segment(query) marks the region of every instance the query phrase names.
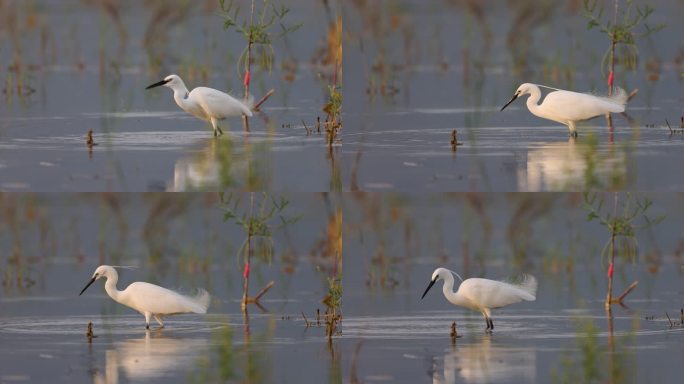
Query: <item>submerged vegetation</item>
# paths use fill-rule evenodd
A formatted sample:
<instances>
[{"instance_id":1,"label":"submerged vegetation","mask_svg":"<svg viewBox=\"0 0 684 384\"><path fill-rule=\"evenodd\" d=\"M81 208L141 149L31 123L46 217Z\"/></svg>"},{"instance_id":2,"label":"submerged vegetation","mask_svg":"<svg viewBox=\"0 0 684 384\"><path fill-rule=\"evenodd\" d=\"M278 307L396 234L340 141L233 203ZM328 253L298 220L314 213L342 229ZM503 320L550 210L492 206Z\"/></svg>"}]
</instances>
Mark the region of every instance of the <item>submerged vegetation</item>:
<instances>
[{"instance_id":1,"label":"submerged vegetation","mask_svg":"<svg viewBox=\"0 0 684 384\"><path fill-rule=\"evenodd\" d=\"M607 345L603 344L604 339L599 335L600 329L591 319L577 320L577 330L576 345L578 353L566 352L560 363L560 367L554 367L551 372L552 381L556 383L603 383L607 382L616 383L636 382L634 379L636 354L632 350L631 346L634 344L633 329L628 333L615 341L611 339ZM632 324L636 328L638 323Z\"/></svg>"},{"instance_id":2,"label":"submerged vegetation","mask_svg":"<svg viewBox=\"0 0 684 384\"><path fill-rule=\"evenodd\" d=\"M284 228L297 221L300 217L285 217L284 212L289 204L288 200L282 197L276 198L264 192L258 195L251 191L248 201L244 201L240 195L220 193L220 205L224 213L223 217L226 222L233 221L243 229L244 239L236 254L243 271L243 293L241 305L244 311L249 303L259 304L259 298L273 286L273 282L268 283L256 296L249 296L249 286L252 256L256 254L261 262L271 263L274 246L272 238L273 231Z\"/></svg>"},{"instance_id":3,"label":"submerged vegetation","mask_svg":"<svg viewBox=\"0 0 684 384\"><path fill-rule=\"evenodd\" d=\"M628 193L625 199L621 203L619 193L615 192L613 196L612 214L610 208L604 209L604 199L597 194L584 193L585 206L589 213L587 217L588 221L596 220L607 229L609 236L601 252L601 260L607 260L607 271L608 285L605 306L608 311L612 304L622 304L624 299L629 292L636 287L637 282L632 283L623 294L616 298L613 297L613 281L616 256L621 256L626 260L632 262L636 260L638 243L636 234L637 230L646 229L662 221L664 217L651 218L645 214L653 203L650 199ZM636 223L640 218L644 222L641 224Z\"/></svg>"},{"instance_id":4,"label":"submerged vegetation","mask_svg":"<svg viewBox=\"0 0 684 384\"><path fill-rule=\"evenodd\" d=\"M228 30L233 28L243 36L246 44L238 58L237 64L238 74L243 80L245 101L250 99L250 86L252 75L251 67L253 61L259 62L262 69L270 72L273 67L275 53L273 47L273 40L283 38L288 34L298 29L302 24L287 26L284 20L290 9L284 6L277 6L268 0L263 0L260 11L256 6L256 0L251 0L249 19L245 18L240 20L240 8L231 0L226 4L225 0L218 0L224 21L224 29ZM253 108L258 110L261 104L276 91L272 89L254 104ZM252 52L256 48L257 60L253 60ZM246 130L249 130L246 116L244 120ZM277 24L280 29L277 33L273 31Z\"/></svg>"},{"instance_id":5,"label":"submerged vegetation","mask_svg":"<svg viewBox=\"0 0 684 384\"><path fill-rule=\"evenodd\" d=\"M227 3L223 0L219 0L220 6L224 20L224 29L228 30L233 29L244 37L246 45L238 58L238 68L242 71L238 74L245 79L249 76L252 60L261 64L262 69L269 71L273 68L275 53L273 46L273 42L300 28L302 24L286 25L285 18L290 9L283 5L278 6L269 0L259 1L260 9L256 9L256 1L252 0L249 17L241 18L240 8L231 0ZM252 48L256 49L257 57L255 61L251 55Z\"/></svg>"},{"instance_id":6,"label":"submerged vegetation","mask_svg":"<svg viewBox=\"0 0 684 384\"><path fill-rule=\"evenodd\" d=\"M629 70L635 70L639 52L636 45L637 40L647 37L665 27L662 23L655 26L648 25L647 20L653 13L655 9L649 5L640 6L633 0L624 0L625 6L619 11L620 0L614 0L613 13L613 20L604 20L604 8L599 6L596 0L583 0L583 14L588 20L587 29L596 28L607 35L610 43L609 48L605 51L601 64L602 73L608 74L609 93L612 91L615 67L616 63ZM643 24L644 32L635 32L634 29Z\"/></svg>"}]
</instances>

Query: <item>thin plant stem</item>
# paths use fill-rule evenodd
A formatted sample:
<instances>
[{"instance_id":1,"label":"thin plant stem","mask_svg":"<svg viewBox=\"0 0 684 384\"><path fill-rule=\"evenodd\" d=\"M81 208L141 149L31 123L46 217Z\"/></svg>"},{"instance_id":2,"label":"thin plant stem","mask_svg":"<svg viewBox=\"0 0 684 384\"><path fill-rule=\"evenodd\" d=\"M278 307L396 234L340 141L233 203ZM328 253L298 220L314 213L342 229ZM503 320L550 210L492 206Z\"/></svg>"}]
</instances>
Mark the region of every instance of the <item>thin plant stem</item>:
<instances>
[{"instance_id":1,"label":"thin plant stem","mask_svg":"<svg viewBox=\"0 0 684 384\"><path fill-rule=\"evenodd\" d=\"M252 225L251 221L253 218L254 196L254 192L250 192L250 222L248 230L248 237L246 245L246 262L245 267L247 271L244 277L243 294L242 305L243 311L246 311L247 306L249 298L248 296L249 282L249 272L252 250Z\"/></svg>"},{"instance_id":2,"label":"thin plant stem","mask_svg":"<svg viewBox=\"0 0 684 384\"><path fill-rule=\"evenodd\" d=\"M616 250L615 243L616 237L616 233L615 228L612 228L611 231L610 256L610 260L608 278L608 286L606 299L605 304L606 309L610 309L612 302L613 277L614 273L614 265ZM614 217L617 217L618 201L619 196L617 192L614 192Z\"/></svg>"},{"instance_id":3,"label":"thin plant stem","mask_svg":"<svg viewBox=\"0 0 684 384\"><path fill-rule=\"evenodd\" d=\"M250 28L246 58L246 62L247 70L245 75L246 77L246 81L244 81L244 85L245 89L244 94L244 99L247 100L249 99L249 86L251 79L251 53L253 42L253 22L255 5L255 1L253 0L251 2ZM243 122L245 131L249 131L249 120L247 116L243 115Z\"/></svg>"},{"instance_id":4,"label":"thin plant stem","mask_svg":"<svg viewBox=\"0 0 684 384\"><path fill-rule=\"evenodd\" d=\"M617 42L615 34L611 35L610 61L610 65L608 91L608 96L612 96L613 90L613 85L615 73L615 49ZM610 130L611 136L613 131L612 116L609 112L606 115L607 124ZM619 0L614 0L614 24L617 24L617 17L619 4L618 3Z\"/></svg>"}]
</instances>

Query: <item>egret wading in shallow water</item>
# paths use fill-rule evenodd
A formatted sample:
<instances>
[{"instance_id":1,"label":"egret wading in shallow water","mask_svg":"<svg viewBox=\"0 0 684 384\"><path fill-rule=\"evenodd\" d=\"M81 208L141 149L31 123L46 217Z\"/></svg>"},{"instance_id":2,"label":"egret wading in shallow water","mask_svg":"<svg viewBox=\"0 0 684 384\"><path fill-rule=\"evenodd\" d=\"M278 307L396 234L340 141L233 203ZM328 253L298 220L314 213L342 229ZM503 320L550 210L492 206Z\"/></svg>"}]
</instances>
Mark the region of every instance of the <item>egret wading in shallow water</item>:
<instances>
[{"instance_id":1,"label":"egret wading in shallow water","mask_svg":"<svg viewBox=\"0 0 684 384\"><path fill-rule=\"evenodd\" d=\"M556 90L547 94L542 103L538 104L541 97L541 90L537 84L525 83L518 87L511 100L502 107L501 112L520 96L529 94L526 104L531 113L542 118L558 122L565 125L569 128L571 136L577 136L576 123L610 113L620 113L625 111L625 105L628 99L627 93L622 88L617 88L612 96L600 96L557 89L544 86L540 86Z\"/></svg>"},{"instance_id":2,"label":"egret wading in shallow water","mask_svg":"<svg viewBox=\"0 0 684 384\"><path fill-rule=\"evenodd\" d=\"M160 81L146 87L146 89L162 86L171 88L174 92L173 97L179 107L190 114L200 119L210 122L214 130L214 137L224 134L217 123L229 117L234 117L244 115L250 117L253 115L251 111L251 100L241 101L225 93L218 90L206 87L198 87L189 92L183 81L179 76L172 74Z\"/></svg>"},{"instance_id":3,"label":"egret wading in shallow water","mask_svg":"<svg viewBox=\"0 0 684 384\"><path fill-rule=\"evenodd\" d=\"M138 311L145 316L146 328L149 329L150 317L154 317L161 327L165 327L162 321L163 316L185 313L197 313L202 314L206 313L209 304L210 296L208 292L202 289L196 297L189 297L156 285L144 282L133 282L126 289L119 291L116 286L118 279L118 272L112 266L102 265L96 269L91 279L79 294L79 296L92 284L101 277L106 278L105 291L115 301Z\"/></svg>"},{"instance_id":4,"label":"egret wading in shallow water","mask_svg":"<svg viewBox=\"0 0 684 384\"><path fill-rule=\"evenodd\" d=\"M487 324L486 330L494 330L494 325L491 316L491 310L523 301L532 301L536 300L537 281L533 276L524 274L519 283L511 283L481 278L471 278L464 280L456 273L444 268L437 268L433 273L431 281L420 299L422 299L436 282L440 279L444 280L443 289L444 296L453 304L481 312ZM453 292L454 280L454 275L458 276L461 282L457 292Z\"/></svg>"}]
</instances>

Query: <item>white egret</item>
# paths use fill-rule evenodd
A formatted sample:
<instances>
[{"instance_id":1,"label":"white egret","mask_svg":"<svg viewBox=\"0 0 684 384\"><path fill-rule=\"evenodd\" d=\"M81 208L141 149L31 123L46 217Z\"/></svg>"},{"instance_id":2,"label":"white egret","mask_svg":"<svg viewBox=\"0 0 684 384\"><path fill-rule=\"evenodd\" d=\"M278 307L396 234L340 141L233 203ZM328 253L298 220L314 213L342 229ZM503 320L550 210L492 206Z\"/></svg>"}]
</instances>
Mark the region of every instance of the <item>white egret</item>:
<instances>
[{"instance_id":1,"label":"white egret","mask_svg":"<svg viewBox=\"0 0 684 384\"><path fill-rule=\"evenodd\" d=\"M245 115L250 117L252 116L251 107L252 100L241 101L225 93L218 90L206 87L198 87L189 92L182 79L178 75L172 74L160 81L145 87L149 89L160 86L170 87L174 93L173 97L179 107L190 114L200 119L210 122L214 130L214 136L218 136L224 134L217 122L230 117Z\"/></svg>"},{"instance_id":2,"label":"white egret","mask_svg":"<svg viewBox=\"0 0 684 384\"><path fill-rule=\"evenodd\" d=\"M542 103L538 104L541 97L541 90L537 84L525 83L518 87L511 100L502 107L501 112L520 96L529 94L526 104L531 113L542 118L558 122L565 125L569 128L571 136L577 136L576 123L580 121L587 120L610 113L620 113L625 111L625 107L628 97L627 93L622 88L617 88L612 96L600 96L557 89L544 86L555 90L547 94Z\"/></svg>"},{"instance_id":3,"label":"white egret","mask_svg":"<svg viewBox=\"0 0 684 384\"><path fill-rule=\"evenodd\" d=\"M487 324L486 330L494 330L494 325L491 316L491 310L522 301L532 301L536 300L537 281L532 275L523 275L521 281L517 283L511 283L481 278L471 278L464 280L456 273L444 268L437 268L433 273L431 281L420 299L423 299L432 286L440 279L444 280L443 292L448 301L456 305L481 312ZM453 292L454 278L453 273L462 281L457 292Z\"/></svg>"},{"instance_id":4,"label":"white egret","mask_svg":"<svg viewBox=\"0 0 684 384\"><path fill-rule=\"evenodd\" d=\"M189 297L156 285L144 282L133 282L126 289L119 291L116 286L118 281L118 273L112 266L102 265L95 270L92 278L79 294L79 296L92 284L101 277L106 277L105 291L115 301L138 311L145 316L146 328L149 329L150 317L154 317L161 327L165 327L161 317L171 315L185 313L206 313L209 304L210 296L208 292L202 289L195 297Z\"/></svg>"}]
</instances>

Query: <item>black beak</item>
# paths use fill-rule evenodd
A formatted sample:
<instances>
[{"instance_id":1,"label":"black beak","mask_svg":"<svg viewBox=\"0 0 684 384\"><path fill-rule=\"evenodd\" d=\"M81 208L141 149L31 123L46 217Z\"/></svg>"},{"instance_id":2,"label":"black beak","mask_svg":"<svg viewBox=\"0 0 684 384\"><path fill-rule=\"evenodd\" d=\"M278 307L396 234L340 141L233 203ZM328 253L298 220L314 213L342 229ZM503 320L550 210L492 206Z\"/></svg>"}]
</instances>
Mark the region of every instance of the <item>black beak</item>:
<instances>
[{"instance_id":1,"label":"black beak","mask_svg":"<svg viewBox=\"0 0 684 384\"><path fill-rule=\"evenodd\" d=\"M79 294L79 296L82 295L83 292L91 285L96 281L96 277L93 277L89 282L82 290Z\"/></svg>"},{"instance_id":2,"label":"black beak","mask_svg":"<svg viewBox=\"0 0 684 384\"><path fill-rule=\"evenodd\" d=\"M145 88L147 90L156 87L161 86L169 82L170 80L170 79L168 80L162 80L156 83L150 85Z\"/></svg>"},{"instance_id":3,"label":"black beak","mask_svg":"<svg viewBox=\"0 0 684 384\"><path fill-rule=\"evenodd\" d=\"M518 98L518 93L516 93L501 109L500 111L502 111L509 105Z\"/></svg>"},{"instance_id":4,"label":"black beak","mask_svg":"<svg viewBox=\"0 0 684 384\"><path fill-rule=\"evenodd\" d=\"M435 283L438 280L432 280L429 284L428 286L421 297L421 301L424 297Z\"/></svg>"}]
</instances>

